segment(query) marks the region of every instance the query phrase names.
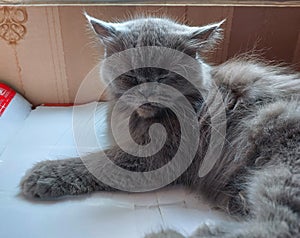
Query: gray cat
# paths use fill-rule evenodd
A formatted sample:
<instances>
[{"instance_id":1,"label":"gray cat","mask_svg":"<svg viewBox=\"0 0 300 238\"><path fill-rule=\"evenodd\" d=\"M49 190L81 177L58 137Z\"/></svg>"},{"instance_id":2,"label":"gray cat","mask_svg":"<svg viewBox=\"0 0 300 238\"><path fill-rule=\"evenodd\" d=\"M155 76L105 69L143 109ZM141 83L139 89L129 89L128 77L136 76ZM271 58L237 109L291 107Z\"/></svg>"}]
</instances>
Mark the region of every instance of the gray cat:
<instances>
[{"instance_id":1,"label":"gray cat","mask_svg":"<svg viewBox=\"0 0 300 238\"><path fill-rule=\"evenodd\" d=\"M191 27L174 22L168 19L152 18L135 19L121 23L109 23L87 16L90 23L99 40L105 46L105 59L128 49L137 49L138 53L126 59L119 65L103 64L101 71L103 80L109 83L112 111L116 102L121 101L115 118L116 124L126 119L128 111L132 111L129 120L129 131L132 138L138 145L144 146L154 141L157 130L152 131L151 126L158 123L164 126L166 135L163 147L156 153L142 157L125 152L117 143L105 152L110 161L133 174L139 172L143 175L167 165L178 151L182 137L187 140L176 113L161 103L147 101L154 89L138 88L139 96L145 99L142 104L135 97L136 91L127 95L126 100L120 100L125 91L152 82L173 87L184 95L192 107L181 115L186 120L190 119L188 112L197 116L199 137L195 155L186 170L178 176L173 176L177 167L184 166L190 150L185 150L179 162L160 177L170 178L170 185L183 184L196 193L204 194L212 204L219 206L236 218L236 222L223 223L215 226L202 225L191 237L229 237L234 238L267 237L300 237L300 103L299 99L300 87L300 75L284 68L267 65L255 59L236 58L218 66L207 66L201 58L202 53L212 48L221 37L221 26L222 22L201 27ZM80 158L40 162L27 172L20 184L23 193L27 198L52 199L64 196L90 193L94 191L116 191L124 182L123 187L146 186L148 177L140 177L139 181L129 175L126 182L115 179L113 173L114 167L107 162L97 160L101 153L91 153L88 157L87 167ZM215 128L211 126L215 115L222 113L217 106L209 110L219 92L224 110L226 135L223 146L218 152L222 155L205 159L212 161L217 159L205 176L199 176L199 169L205 165L204 157L209 149L210 139ZM139 48L152 46L163 47L183 53L190 59L194 59L199 67L190 69L190 65L178 63L180 57L169 55L167 50L160 55L156 52L139 53ZM155 234L148 234L147 238L180 238L184 236L171 229ZM147 67L133 68L122 74L123 62L129 68L147 61L153 58L160 67ZM177 103L177 98L171 99L162 92L158 94L161 101L173 105ZM175 70L181 68L191 78L193 83ZM114 182L110 184L104 183L105 179ZM120 126L119 135L125 133ZM87 168L94 168L92 175ZM175 64L174 71L168 69ZM117 76L112 82L112 75Z\"/></svg>"}]
</instances>

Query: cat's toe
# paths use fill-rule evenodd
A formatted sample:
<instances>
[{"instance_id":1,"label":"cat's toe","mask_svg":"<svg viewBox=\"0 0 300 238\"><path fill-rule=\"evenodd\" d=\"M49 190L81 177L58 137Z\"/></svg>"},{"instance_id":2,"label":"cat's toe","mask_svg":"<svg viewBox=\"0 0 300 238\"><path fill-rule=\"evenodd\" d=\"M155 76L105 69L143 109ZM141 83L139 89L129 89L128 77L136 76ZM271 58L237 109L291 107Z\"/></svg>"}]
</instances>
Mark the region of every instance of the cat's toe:
<instances>
[{"instance_id":1,"label":"cat's toe","mask_svg":"<svg viewBox=\"0 0 300 238\"><path fill-rule=\"evenodd\" d=\"M145 236L144 238L185 238L184 236L177 232L172 230L164 230L166 231L162 231L158 233L152 233Z\"/></svg>"},{"instance_id":2,"label":"cat's toe","mask_svg":"<svg viewBox=\"0 0 300 238\"><path fill-rule=\"evenodd\" d=\"M196 231L190 238L225 238L223 237L232 238L236 238L236 236L231 232L239 228L239 225L237 223L233 222L222 222L215 224L205 223L198 227Z\"/></svg>"},{"instance_id":3,"label":"cat's toe","mask_svg":"<svg viewBox=\"0 0 300 238\"><path fill-rule=\"evenodd\" d=\"M219 237L220 233L220 231L217 226L212 225L202 224L196 231L192 237L192 238L201 237L205 238L212 237Z\"/></svg>"},{"instance_id":4,"label":"cat's toe","mask_svg":"<svg viewBox=\"0 0 300 238\"><path fill-rule=\"evenodd\" d=\"M25 175L22 179L20 185L21 190L23 195L27 198L40 199L48 199L60 196L62 192L58 185L58 178L56 177L54 172L49 161L45 161L37 164L31 169L27 171Z\"/></svg>"}]
</instances>

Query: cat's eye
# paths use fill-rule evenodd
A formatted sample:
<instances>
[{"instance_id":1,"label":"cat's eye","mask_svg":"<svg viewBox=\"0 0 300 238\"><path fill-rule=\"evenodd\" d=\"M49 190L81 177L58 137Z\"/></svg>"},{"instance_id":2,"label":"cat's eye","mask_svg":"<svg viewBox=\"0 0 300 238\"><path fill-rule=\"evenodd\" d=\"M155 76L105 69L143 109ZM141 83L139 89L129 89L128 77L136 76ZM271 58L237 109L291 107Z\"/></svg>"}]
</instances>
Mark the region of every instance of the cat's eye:
<instances>
[{"instance_id":1,"label":"cat's eye","mask_svg":"<svg viewBox=\"0 0 300 238\"><path fill-rule=\"evenodd\" d=\"M133 75L128 74L124 74L120 76L116 81L116 83L119 89L126 90L134 86L138 85L138 81L136 77Z\"/></svg>"},{"instance_id":2,"label":"cat's eye","mask_svg":"<svg viewBox=\"0 0 300 238\"><path fill-rule=\"evenodd\" d=\"M129 75L125 74L124 77L127 83L134 85L137 85L138 83L138 82L137 78L133 75Z\"/></svg>"},{"instance_id":3,"label":"cat's eye","mask_svg":"<svg viewBox=\"0 0 300 238\"><path fill-rule=\"evenodd\" d=\"M158 78L157 81L159 83L164 83L169 79L170 79L169 73L168 75L165 75Z\"/></svg>"},{"instance_id":4,"label":"cat's eye","mask_svg":"<svg viewBox=\"0 0 300 238\"><path fill-rule=\"evenodd\" d=\"M136 77L134 75L130 74L123 74L123 76L127 78L136 79Z\"/></svg>"}]
</instances>

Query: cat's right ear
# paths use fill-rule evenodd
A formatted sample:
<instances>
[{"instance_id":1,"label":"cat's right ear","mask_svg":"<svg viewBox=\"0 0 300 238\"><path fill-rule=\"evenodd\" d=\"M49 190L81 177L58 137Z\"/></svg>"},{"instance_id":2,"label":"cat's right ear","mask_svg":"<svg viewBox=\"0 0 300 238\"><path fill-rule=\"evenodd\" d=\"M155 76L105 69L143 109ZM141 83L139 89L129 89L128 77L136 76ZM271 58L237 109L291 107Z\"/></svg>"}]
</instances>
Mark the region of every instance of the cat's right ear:
<instances>
[{"instance_id":1,"label":"cat's right ear","mask_svg":"<svg viewBox=\"0 0 300 238\"><path fill-rule=\"evenodd\" d=\"M85 12L84 14L87 19L88 20L90 25L93 30L103 43L104 43L107 41L109 41L117 35L117 31L113 23L108 23L104 21L102 21L96 18L90 16Z\"/></svg>"}]
</instances>

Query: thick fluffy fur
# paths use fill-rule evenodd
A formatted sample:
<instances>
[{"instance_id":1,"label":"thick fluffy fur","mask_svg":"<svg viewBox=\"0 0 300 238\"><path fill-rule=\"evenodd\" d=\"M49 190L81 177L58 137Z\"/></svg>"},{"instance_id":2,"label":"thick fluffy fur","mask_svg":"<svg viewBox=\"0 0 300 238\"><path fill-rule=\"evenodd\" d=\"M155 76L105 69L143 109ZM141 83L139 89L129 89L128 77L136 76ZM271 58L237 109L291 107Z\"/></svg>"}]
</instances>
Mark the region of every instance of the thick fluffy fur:
<instances>
[{"instance_id":1,"label":"thick fluffy fur","mask_svg":"<svg viewBox=\"0 0 300 238\"><path fill-rule=\"evenodd\" d=\"M204 103L200 94L180 76L154 68L135 70L115 80L111 87L111 92L115 99L119 98L123 91L143 82L141 75L148 75L148 81L156 81L163 76L172 79L163 83L181 90L188 99L199 117L200 135L199 149L192 164L173 184L179 183L185 185L197 193L205 194L209 200L237 218L237 222L222 223L214 227L202 225L191 238L210 237L252 238L257 237L300 237L300 103L299 99L300 87L300 75L279 67L266 65L256 60L234 59L216 67L209 67L203 64L199 57L202 51L210 47L219 36L219 23L205 28L188 27L163 19L143 19L117 24L109 24L89 17L91 24L105 46L107 55L129 48L148 45L156 45L168 47L184 52L193 57L197 58L206 71L202 70L199 75L199 81L204 90L209 91L214 83L221 92L226 109L226 141L219 159L210 172L205 177L198 177L198 171L207 148L211 131L210 122L211 116L208 112L209 102ZM28 171L21 183L21 188L24 195L29 198L51 199L63 196L80 194L103 190L114 190L98 180L89 173L79 158L41 162ZM165 146L155 155L142 158L129 155L116 146L106 151L107 156L121 167L131 171L148 171L156 169L167 163L174 155L180 141L180 130L179 123L172 111L159 105L150 104L135 111L130 119L130 129L132 137L136 142L143 145L149 143L148 129L154 123L159 123L164 126L168 135ZM185 236L169 230L156 234L149 234L147 238L180 238ZM129 100L119 113L120 121L124 113L135 102ZM97 153L90 155L93 162L97 168ZM105 166L101 166L98 172L100 177ZM130 82L134 78L134 83Z\"/></svg>"}]
</instances>

